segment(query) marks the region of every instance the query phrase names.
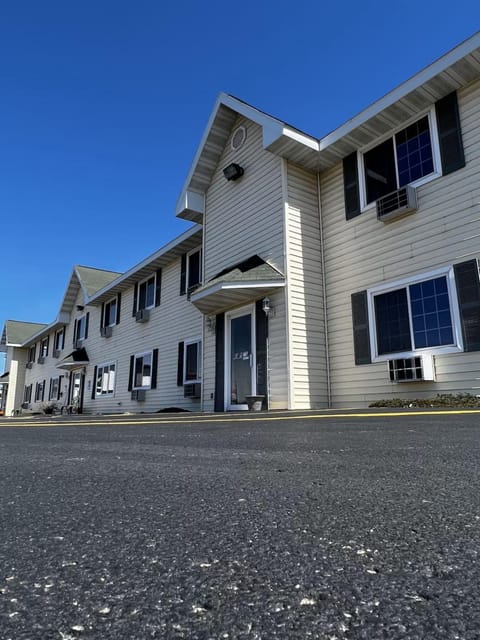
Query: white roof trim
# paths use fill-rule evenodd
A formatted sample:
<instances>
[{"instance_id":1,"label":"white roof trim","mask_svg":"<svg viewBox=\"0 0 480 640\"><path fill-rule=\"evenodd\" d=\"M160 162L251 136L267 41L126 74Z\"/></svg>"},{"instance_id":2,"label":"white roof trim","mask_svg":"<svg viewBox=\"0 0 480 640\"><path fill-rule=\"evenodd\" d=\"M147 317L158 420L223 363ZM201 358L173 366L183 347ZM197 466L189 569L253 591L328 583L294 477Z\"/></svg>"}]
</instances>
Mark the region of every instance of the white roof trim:
<instances>
[{"instance_id":1,"label":"white roof trim","mask_svg":"<svg viewBox=\"0 0 480 640\"><path fill-rule=\"evenodd\" d=\"M97 298L101 296L108 291L136 273L138 271L148 266L152 262L168 252L203 229L201 225L195 225L171 241L130 269L101 289L89 298L87 298L87 304L89 304Z\"/></svg>"},{"instance_id":2,"label":"white roof trim","mask_svg":"<svg viewBox=\"0 0 480 640\"><path fill-rule=\"evenodd\" d=\"M413 91L419 88L425 83L444 71L467 55L471 53L480 46L480 31L474 35L400 85L375 102L366 109L348 121L320 140L320 151L325 149L353 131L356 128L360 126Z\"/></svg>"},{"instance_id":3,"label":"white roof trim","mask_svg":"<svg viewBox=\"0 0 480 640\"><path fill-rule=\"evenodd\" d=\"M246 281L227 283L229 282L223 282L217 283L208 288L204 289L201 291L192 293L190 299L192 303L223 290L248 289L262 289L269 288L286 287L286 282L272 281L265 280L266 281Z\"/></svg>"}]
</instances>

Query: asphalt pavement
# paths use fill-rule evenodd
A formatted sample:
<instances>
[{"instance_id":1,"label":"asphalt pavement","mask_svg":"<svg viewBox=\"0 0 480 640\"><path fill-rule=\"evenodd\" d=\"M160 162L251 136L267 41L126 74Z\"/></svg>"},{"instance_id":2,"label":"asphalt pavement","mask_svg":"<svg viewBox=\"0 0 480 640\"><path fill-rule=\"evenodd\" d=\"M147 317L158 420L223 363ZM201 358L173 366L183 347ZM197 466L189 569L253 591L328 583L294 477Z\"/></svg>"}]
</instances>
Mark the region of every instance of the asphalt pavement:
<instances>
[{"instance_id":1,"label":"asphalt pavement","mask_svg":"<svg viewBox=\"0 0 480 640\"><path fill-rule=\"evenodd\" d=\"M383 416L380 412L370 416L245 416L147 416L142 419L78 418L67 420L2 420L0 427L0 640L270 639L480 639L480 413Z\"/></svg>"}]
</instances>

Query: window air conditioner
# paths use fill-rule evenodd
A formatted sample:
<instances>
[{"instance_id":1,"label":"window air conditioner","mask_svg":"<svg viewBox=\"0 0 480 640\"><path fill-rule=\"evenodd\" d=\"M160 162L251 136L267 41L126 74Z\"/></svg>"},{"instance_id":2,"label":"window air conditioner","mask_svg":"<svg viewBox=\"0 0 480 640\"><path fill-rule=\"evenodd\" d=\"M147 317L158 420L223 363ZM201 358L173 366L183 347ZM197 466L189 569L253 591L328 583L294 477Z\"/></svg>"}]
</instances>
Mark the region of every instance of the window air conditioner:
<instances>
[{"instance_id":1,"label":"window air conditioner","mask_svg":"<svg viewBox=\"0 0 480 640\"><path fill-rule=\"evenodd\" d=\"M143 323L144 323L148 321L150 316L150 310L148 309L142 309L137 311L135 316L136 322Z\"/></svg>"},{"instance_id":2,"label":"window air conditioner","mask_svg":"<svg viewBox=\"0 0 480 640\"><path fill-rule=\"evenodd\" d=\"M21 404L21 408L24 409L28 409L30 405L29 404L28 402L24 402Z\"/></svg>"},{"instance_id":3,"label":"window air conditioner","mask_svg":"<svg viewBox=\"0 0 480 640\"><path fill-rule=\"evenodd\" d=\"M113 328L110 326L106 326L108 327L102 327L100 331L102 337L109 338L111 337L113 333Z\"/></svg>"},{"instance_id":4,"label":"window air conditioner","mask_svg":"<svg viewBox=\"0 0 480 640\"><path fill-rule=\"evenodd\" d=\"M417 210L417 205L416 192L414 187L408 185L398 190L384 196L376 201L377 215L378 220L385 222L413 212Z\"/></svg>"},{"instance_id":5,"label":"window air conditioner","mask_svg":"<svg viewBox=\"0 0 480 640\"><path fill-rule=\"evenodd\" d=\"M38 364L44 364L46 359L45 356L40 356L38 359Z\"/></svg>"},{"instance_id":6,"label":"window air conditioner","mask_svg":"<svg viewBox=\"0 0 480 640\"><path fill-rule=\"evenodd\" d=\"M144 402L146 399L146 390L142 389L137 389L139 390L133 390L131 393L131 399L138 402Z\"/></svg>"},{"instance_id":7,"label":"window air conditioner","mask_svg":"<svg viewBox=\"0 0 480 640\"><path fill-rule=\"evenodd\" d=\"M33 362L27 362L26 367L28 369L32 369L33 367Z\"/></svg>"},{"instance_id":8,"label":"window air conditioner","mask_svg":"<svg viewBox=\"0 0 480 640\"><path fill-rule=\"evenodd\" d=\"M187 398L197 399L200 398L201 394L201 383L190 383L184 385L184 397Z\"/></svg>"},{"instance_id":9,"label":"window air conditioner","mask_svg":"<svg viewBox=\"0 0 480 640\"><path fill-rule=\"evenodd\" d=\"M389 361L389 377L392 382L406 382L429 381L435 381L434 360L432 355L423 355L409 358L403 358Z\"/></svg>"}]
</instances>

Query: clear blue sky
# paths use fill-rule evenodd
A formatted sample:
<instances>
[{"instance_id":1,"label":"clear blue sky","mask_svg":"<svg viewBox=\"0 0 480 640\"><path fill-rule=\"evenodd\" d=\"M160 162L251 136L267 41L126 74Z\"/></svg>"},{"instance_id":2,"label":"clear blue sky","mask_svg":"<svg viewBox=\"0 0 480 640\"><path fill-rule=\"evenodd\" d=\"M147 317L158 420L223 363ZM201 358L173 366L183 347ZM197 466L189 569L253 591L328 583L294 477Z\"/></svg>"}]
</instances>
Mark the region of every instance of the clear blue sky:
<instances>
[{"instance_id":1,"label":"clear blue sky","mask_svg":"<svg viewBox=\"0 0 480 640\"><path fill-rule=\"evenodd\" d=\"M175 203L218 93L223 90L319 138L479 29L478 1L406 1L322 2L318 0L246 0L230 4L226 1L162 0L110 1L20 0L0 5L0 329L7 318L48 323L55 319L73 264L81 264L123 272L187 228L188 224L174 218Z\"/></svg>"}]
</instances>

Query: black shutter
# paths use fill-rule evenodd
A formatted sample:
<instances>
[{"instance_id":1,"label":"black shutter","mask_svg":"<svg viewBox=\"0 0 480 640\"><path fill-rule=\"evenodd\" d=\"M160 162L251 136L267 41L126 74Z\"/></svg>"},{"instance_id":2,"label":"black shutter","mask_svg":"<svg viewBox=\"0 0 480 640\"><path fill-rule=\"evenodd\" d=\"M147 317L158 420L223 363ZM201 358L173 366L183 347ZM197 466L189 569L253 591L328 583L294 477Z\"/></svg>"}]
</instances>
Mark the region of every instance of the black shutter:
<instances>
[{"instance_id":1,"label":"black shutter","mask_svg":"<svg viewBox=\"0 0 480 640\"><path fill-rule=\"evenodd\" d=\"M96 393L96 388L97 370L97 366L95 366L94 369L93 379L91 395L91 399L95 399Z\"/></svg>"},{"instance_id":2,"label":"black shutter","mask_svg":"<svg viewBox=\"0 0 480 640\"><path fill-rule=\"evenodd\" d=\"M86 313L85 322L85 339L89 338L88 337L89 319L89 312Z\"/></svg>"},{"instance_id":3,"label":"black shutter","mask_svg":"<svg viewBox=\"0 0 480 640\"><path fill-rule=\"evenodd\" d=\"M452 92L437 102L435 106L438 132L443 176L451 173L465 166L465 161L461 130L458 108L457 96L456 92Z\"/></svg>"},{"instance_id":4,"label":"black shutter","mask_svg":"<svg viewBox=\"0 0 480 640\"><path fill-rule=\"evenodd\" d=\"M177 376L177 386L183 386L184 370L183 372L184 356L184 341L178 343L178 353Z\"/></svg>"},{"instance_id":5,"label":"black shutter","mask_svg":"<svg viewBox=\"0 0 480 640\"><path fill-rule=\"evenodd\" d=\"M47 339L47 346L45 355L47 356L49 352L49 341L50 337L48 334Z\"/></svg>"},{"instance_id":6,"label":"black shutter","mask_svg":"<svg viewBox=\"0 0 480 640\"><path fill-rule=\"evenodd\" d=\"M268 373L267 370L267 350L268 328L268 319L262 307L262 300L258 300L256 303L255 317L256 323L256 372L257 394L265 396L262 403L262 408L266 409L268 405L267 402L268 389L267 378Z\"/></svg>"},{"instance_id":7,"label":"black shutter","mask_svg":"<svg viewBox=\"0 0 480 640\"><path fill-rule=\"evenodd\" d=\"M480 351L480 285L477 259L474 259L454 265L454 269L461 322L464 346L465 351Z\"/></svg>"},{"instance_id":8,"label":"black shutter","mask_svg":"<svg viewBox=\"0 0 480 640\"><path fill-rule=\"evenodd\" d=\"M216 316L216 334L215 357L215 400L214 407L215 411L224 411L224 379L225 361L224 363L225 353L224 337L225 335L225 316L223 313Z\"/></svg>"},{"instance_id":9,"label":"black shutter","mask_svg":"<svg viewBox=\"0 0 480 640\"><path fill-rule=\"evenodd\" d=\"M58 388L57 397L57 401L58 399L59 401L62 396L62 387L63 375L60 375L59 378Z\"/></svg>"},{"instance_id":10,"label":"black shutter","mask_svg":"<svg viewBox=\"0 0 480 640\"><path fill-rule=\"evenodd\" d=\"M345 202L345 211L347 220L351 219L357 216L361 213L360 205L359 182L358 169L357 152L354 152L343 159L344 196Z\"/></svg>"},{"instance_id":11,"label":"black shutter","mask_svg":"<svg viewBox=\"0 0 480 640\"><path fill-rule=\"evenodd\" d=\"M100 329L102 329L104 327L105 323L104 324L105 308L105 303L102 303L101 310L100 325Z\"/></svg>"},{"instance_id":12,"label":"black shutter","mask_svg":"<svg viewBox=\"0 0 480 640\"><path fill-rule=\"evenodd\" d=\"M77 319L75 319L74 324L73 338L72 342L75 347L76 336L77 334Z\"/></svg>"},{"instance_id":13,"label":"black shutter","mask_svg":"<svg viewBox=\"0 0 480 640\"><path fill-rule=\"evenodd\" d=\"M134 358L133 354L130 358L129 376L128 381L128 391L131 391L132 389L133 373L134 362Z\"/></svg>"},{"instance_id":14,"label":"black shutter","mask_svg":"<svg viewBox=\"0 0 480 640\"><path fill-rule=\"evenodd\" d=\"M153 351L152 358L152 364L151 385L151 389L156 389L157 387L157 380L158 358L158 349L154 349Z\"/></svg>"},{"instance_id":15,"label":"black shutter","mask_svg":"<svg viewBox=\"0 0 480 640\"><path fill-rule=\"evenodd\" d=\"M46 384L46 380L43 380L42 389L41 401L43 402L44 401L45 391Z\"/></svg>"},{"instance_id":16,"label":"black shutter","mask_svg":"<svg viewBox=\"0 0 480 640\"><path fill-rule=\"evenodd\" d=\"M134 286L133 303L132 316L135 317L137 309L137 303L138 289L138 285L136 282Z\"/></svg>"},{"instance_id":17,"label":"black shutter","mask_svg":"<svg viewBox=\"0 0 480 640\"><path fill-rule=\"evenodd\" d=\"M118 293L117 298L116 317L116 324L117 326L120 322L121 301L121 293Z\"/></svg>"},{"instance_id":18,"label":"black shutter","mask_svg":"<svg viewBox=\"0 0 480 640\"><path fill-rule=\"evenodd\" d=\"M48 399L50 400L52 395L52 378L50 378L49 387Z\"/></svg>"},{"instance_id":19,"label":"black shutter","mask_svg":"<svg viewBox=\"0 0 480 640\"><path fill-rule=\"evenodd\" d=\"M180 288L180 295L184 295L186 292L186 282L187 260L187 256L188 255L184 254L181 257L181 267Z\"/></svg>"},{"instance_id":20,"label":"black shutter","mask_svg":"<svg viewBox=\"0 0 480 640\"><path fill-rule=\"evenodd\" d=\"M351 295L353 326L354 344L355 364L359 365L371 363L371 357L369 331L367 296L367 291L363 291Z\"/></svg>"},{"instance_id":21,"label":"black shutter","mask_svg":"<svg viewBox=\"0 0 480 640\"><path fill-rule=\"evenodd\" d=\"M156 277L155 298L155 307L157 307L160 305L161 297L161 291L162 275L162 271L160 268L156 273Z\"/></svg>"}]
</instances>

